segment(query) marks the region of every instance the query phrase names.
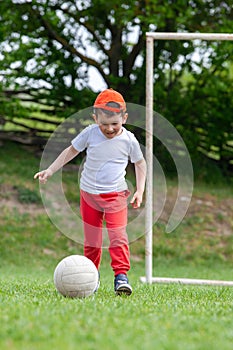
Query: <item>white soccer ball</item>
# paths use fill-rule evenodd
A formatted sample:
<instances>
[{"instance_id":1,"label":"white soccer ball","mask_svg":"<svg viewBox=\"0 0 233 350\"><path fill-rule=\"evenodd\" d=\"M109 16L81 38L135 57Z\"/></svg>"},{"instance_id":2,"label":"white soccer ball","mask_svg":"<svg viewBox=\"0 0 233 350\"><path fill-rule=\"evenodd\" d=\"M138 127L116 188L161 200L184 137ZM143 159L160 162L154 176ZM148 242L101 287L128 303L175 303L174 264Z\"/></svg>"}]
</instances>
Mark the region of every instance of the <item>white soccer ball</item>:
<instances>
[{"instance_id":1,"label":"white soccer ball","mask_svg":"<svg viewBox=\"0 0 233 350\"><path fill-rule=\"evenodd\" d=\"M59 262L55 269L54 274L54 283L56 288L59 293L66 297L75 298L80 298L87 297L93 294L97 286L98 282L98 273L97 269L92 261L84 256L76 255L72 255L66 257Z\"/></svg>"}]
</instances>

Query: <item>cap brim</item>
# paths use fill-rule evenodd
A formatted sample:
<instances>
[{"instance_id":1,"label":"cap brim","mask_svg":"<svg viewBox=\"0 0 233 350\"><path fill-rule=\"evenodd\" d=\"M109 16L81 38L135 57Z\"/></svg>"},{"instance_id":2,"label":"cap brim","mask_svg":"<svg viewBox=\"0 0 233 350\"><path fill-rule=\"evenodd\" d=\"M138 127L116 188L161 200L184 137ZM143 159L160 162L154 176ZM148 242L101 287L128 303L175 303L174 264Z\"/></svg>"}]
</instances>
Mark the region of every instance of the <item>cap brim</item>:
<instances>
[{"instance_id":1,"label":"cap brim","mask_svg":"<svg viewBox=\"0 0 233 350\"><path fill-rule=\"evenodd\" d=\"M114 112L119 113L126 110L125 106L123 106L125 107L121 106L118 108L112 107L105 104L97 104L93 106L95 107L93 108L96 108L110 111Z\"/></svg>"}]
</instances>

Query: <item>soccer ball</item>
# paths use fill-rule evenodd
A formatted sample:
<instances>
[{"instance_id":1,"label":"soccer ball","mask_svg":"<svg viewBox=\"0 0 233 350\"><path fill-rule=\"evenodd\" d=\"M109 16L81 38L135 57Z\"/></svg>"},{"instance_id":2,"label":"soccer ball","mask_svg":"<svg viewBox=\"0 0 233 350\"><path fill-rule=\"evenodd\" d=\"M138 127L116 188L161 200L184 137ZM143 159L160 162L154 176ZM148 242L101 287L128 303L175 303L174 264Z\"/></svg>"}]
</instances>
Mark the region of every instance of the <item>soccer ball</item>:
<instances>
[{"instance_id":1,"label":"soccer ball","mask_svg":"<svg viewBox=\"0 0 233 350\"><path fill-rule=\"evenodd\" d=\"M59 262L55 269L54 274L54 283L56 288L59 293L66 297L75 298L80 298L87 297L93 294L97 286L98 282L98 272L93 262L89 259L84 256L76 255L72 255L66 257Z\"/></svg>"}]
</instances>

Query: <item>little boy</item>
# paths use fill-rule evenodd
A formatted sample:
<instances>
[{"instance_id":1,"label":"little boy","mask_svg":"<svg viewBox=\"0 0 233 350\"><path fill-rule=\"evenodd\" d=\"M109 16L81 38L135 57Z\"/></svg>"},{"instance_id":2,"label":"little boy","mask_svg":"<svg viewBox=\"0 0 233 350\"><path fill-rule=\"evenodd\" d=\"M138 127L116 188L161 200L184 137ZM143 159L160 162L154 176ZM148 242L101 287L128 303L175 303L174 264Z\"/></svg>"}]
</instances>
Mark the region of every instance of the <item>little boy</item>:
<instances>
[{"instance_id":1,"label":"little boy","mask_svg":"<svg viewBox=\"0 0 233 350\"><path fill-rule=\"evenodd\" d=\"M134 208L139 208L141 204L145 185L146 169L146 164L138 142L133 134L123 127L127 120L126 104L122 95L112 89L106 89L97 96L94 105L93 116L95 124L88 126L73 139L70 146L65 149L48 168L35 174L34 179L38 178L41 183L46 183L47 179L86 148L86 159L80 181L80 210L83 222L84 232L84 255L94 263L98 270L100 266L102 250L102 232L103 220L105 221L110 243L109 248L112 268L114 272L114 290L117 295L125 294L129 295L133 292L126 275L130 268L130 255L126 229L127 223L127 200L129 193L125 179L126 169L129 160L134 163L136 178L136 190L130 202Z\"/></svg>"}]
</instances>

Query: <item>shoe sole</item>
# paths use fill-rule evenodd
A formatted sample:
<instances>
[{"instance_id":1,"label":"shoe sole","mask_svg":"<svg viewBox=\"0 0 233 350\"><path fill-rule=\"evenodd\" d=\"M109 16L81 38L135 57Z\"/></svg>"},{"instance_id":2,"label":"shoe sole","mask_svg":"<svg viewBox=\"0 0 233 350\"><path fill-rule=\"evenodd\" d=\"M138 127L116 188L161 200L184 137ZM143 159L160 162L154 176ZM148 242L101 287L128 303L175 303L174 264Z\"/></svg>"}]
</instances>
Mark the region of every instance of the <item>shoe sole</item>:
<instances>
[{"instance_id":1,"label":"shoe sole","mask_svg":"<svg viewBox=\"0 0 233 350\"><path fill-rule=\"evenodd\" d=\"M132 294L132 289L127 285L121 284L123 285L119 286L117 290L115 290L115 294L118 295L126 295L128 296Z\"/></svg>"}]
</instances>

